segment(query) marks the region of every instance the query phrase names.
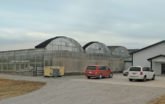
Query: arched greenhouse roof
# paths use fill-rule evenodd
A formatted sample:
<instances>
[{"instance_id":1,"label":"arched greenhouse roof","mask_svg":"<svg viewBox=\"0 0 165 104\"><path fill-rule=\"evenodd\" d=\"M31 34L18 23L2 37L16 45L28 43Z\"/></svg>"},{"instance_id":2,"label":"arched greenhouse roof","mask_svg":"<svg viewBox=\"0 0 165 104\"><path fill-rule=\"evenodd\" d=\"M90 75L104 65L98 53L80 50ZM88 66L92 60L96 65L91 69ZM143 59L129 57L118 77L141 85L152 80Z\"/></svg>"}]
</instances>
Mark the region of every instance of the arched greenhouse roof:
<instances>
[{"instance_id":1,"label":"arched greenhouse roof","mask_svg":"<svg viewBox=\"0 0 165 104\"><path fill-rule=\"evenodd\" d=\"M111 55L111 52L105 44L97 41L94 41L90 42L84 45L83 48L84 49L86 53L90 53L93 54L91 53L102 54Z\"/></svg>"},{"instance_id":2,"label":"arched greenhouse roof","mask_svg":"<svg viewBox=\"0 0 165 104\"><path fill-rule=\"evenodd\" d=\"M129 52L127 48L123 46L109 46L107 47L111 50L112 56L126 57L128 57L129 56Z\"/></svg>"},{"instance_id":3,"label":"arched greenhouse roof","mask_svg":"<svg viewBox=\"0 0 165 104\"><path fill-rule=\"evenodd\" d=\"M61 39L61 41L62 43L57 43L59 44L55 43L52 45L56 45L56 44L60 46L58 46L59 50L63 50L60 48L63 44L63 46L66 46L62 48L69 47L71 47L68 45L70 44L64 43L64 41L64 40L68 40L66 41L73 45L74 46L71 46L73 48L79 49L77 50L80 52L84 52L84 51L80 44L75 40L71 38L63 36L56 36L58 37L51 38L41 43L34 47L37 48L45 48L49 46L52 42L56 42L57 40Z\"/></svg>"}]
</instances>

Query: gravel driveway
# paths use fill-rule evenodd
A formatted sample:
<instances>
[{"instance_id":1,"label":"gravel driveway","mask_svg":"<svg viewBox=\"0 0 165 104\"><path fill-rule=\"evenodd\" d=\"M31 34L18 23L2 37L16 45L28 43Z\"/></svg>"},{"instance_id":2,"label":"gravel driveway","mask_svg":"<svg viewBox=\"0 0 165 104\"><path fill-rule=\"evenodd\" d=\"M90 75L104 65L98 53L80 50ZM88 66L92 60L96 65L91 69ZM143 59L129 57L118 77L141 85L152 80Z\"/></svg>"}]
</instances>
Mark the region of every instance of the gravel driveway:
<instances>
[{"instance_id":1,"label":"gravel driveway","mask_svg":"<svg viewBox=\"0 0 165 104\"><path fill-rule=\"evenodd\" d=\"M0 74L0 78L7 78L19 80L41 81L47 82L47 85L45 86L41 89L25 95L11 98L0 101L0 104L145 104L149 101L160 96L160 95L165 94L165 77L161 76L162 77L156 77L156 81L138 82L129 82L128 79L120 74L115 74L113 78L97 79L91 79L89 80L85 78L87 77L81 76L68 76L57 78L32 77L19 76L13 75L8 75Z\"/></svg>"}]
</instances>

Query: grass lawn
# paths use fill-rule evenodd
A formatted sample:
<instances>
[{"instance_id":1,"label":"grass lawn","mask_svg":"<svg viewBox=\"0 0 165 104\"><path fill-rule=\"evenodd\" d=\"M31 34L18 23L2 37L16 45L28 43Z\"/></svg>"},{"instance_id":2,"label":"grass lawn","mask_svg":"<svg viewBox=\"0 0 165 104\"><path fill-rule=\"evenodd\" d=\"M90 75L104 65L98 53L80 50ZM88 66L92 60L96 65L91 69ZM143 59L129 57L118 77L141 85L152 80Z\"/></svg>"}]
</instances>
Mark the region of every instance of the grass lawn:
<instances>
[{"instance_id":1,"label":"grass lawn","mask_svg":"<svg viewBox=\"0 0 165 104\"><path fill-rule=\"evenodd\" d=\"M0 79L0 100L16 96L18 96L34 91L41 88L42 87L47 83L41 82L33 82L29 81L15 80L4 79Z\"/></svg>"},{"instance_id":2,"label":"grass lawn","mask_svg":"<svg viewBox=\"0 0 165 104\"><path fill-rule=\"evenodd\" d=\"M161 96L161 97L154 100L148 103L149 104L165 104L165 95L163 96Z\"/></svg>"}]
</instances>

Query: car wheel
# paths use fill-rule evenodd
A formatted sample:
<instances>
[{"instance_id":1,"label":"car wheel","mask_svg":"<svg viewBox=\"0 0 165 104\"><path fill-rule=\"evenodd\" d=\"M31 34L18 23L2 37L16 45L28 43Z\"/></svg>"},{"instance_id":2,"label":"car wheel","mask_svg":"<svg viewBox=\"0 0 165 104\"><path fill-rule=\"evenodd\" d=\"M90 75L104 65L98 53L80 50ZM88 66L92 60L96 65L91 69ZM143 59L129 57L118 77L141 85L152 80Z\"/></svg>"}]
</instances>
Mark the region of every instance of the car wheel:
<instances>
[{"instance_id":1,"label":"car wheel","mask_svg":"<svg viewBox=\"0 0 165 104\"><path fill-rule=\"evenodd\" d=\"M144 76L143 81L146 81L146 76Z\"/></svg>"},{"instance_id":2,"label":"car wheel","mask_svg":"<svg viewBox=\"0 0 165 104\"><path fill-rule=\"evenodd\" d=\"M110 73L109 78L112 78L113 77L113 73Z\"/></svg>"},{"instance_id":3,"label":"car wheel","mask_svg":"<svg viewBox=\"0 0 165 104\"><path fill-rule=\"evenodd\" d=\"M87 78L90 79L89 75Z\"/></svg>"},{"instance_id":4,"label":"car wheel","mask_svg":"<svg viewBox=\"0 0 165 104\"><path fill-rule=\"evenodd\" d=\"M155 75L153 75L152 80L155 80Z\"/></svg>"},{"instance_id":5,"label":"car wheel","mask_svg":"<svg viewBox=\"0 0 165 104\"><path fill-rule=\"evenodd\" d=\"M129 79L129 81L133 81L133 79Z\"/></svg>"},{"instance_id":6,"label":"car wheel","mask_svg":"<svg viewBox=\"0 0 165 104\"><path fill-rule=\"evenodd\" d=\"M99 74L99 79L102 79L102 74Z\"/></svg>"}]
</instances>

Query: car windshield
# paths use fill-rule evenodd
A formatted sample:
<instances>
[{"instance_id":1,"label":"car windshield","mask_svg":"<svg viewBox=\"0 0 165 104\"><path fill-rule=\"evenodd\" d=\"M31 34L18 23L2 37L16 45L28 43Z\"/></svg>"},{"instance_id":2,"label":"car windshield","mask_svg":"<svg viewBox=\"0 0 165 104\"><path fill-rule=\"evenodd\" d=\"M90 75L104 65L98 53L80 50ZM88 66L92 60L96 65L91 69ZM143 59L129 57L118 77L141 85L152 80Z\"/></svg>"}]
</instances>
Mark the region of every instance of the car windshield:
<instances>
[{"instance_id":1,"label":"car windshield","mask_svg":"<svg viewBox=\"0 0 165 104\"><path fill-rule=\"evenodd\" d=\"M132 67L131 66L130 71L141 71L141 68L139 67Z\"/></svg>"},{"instance_id":2,"label":"car windshield","mask_svg":"<svg viewBox=\"0 0 165 104\"><path fill-rule=\"evenodd\" d=\"M88 66L87 69L90 70L96 70L96 66Z\"/></svg>"}]
</instances>

